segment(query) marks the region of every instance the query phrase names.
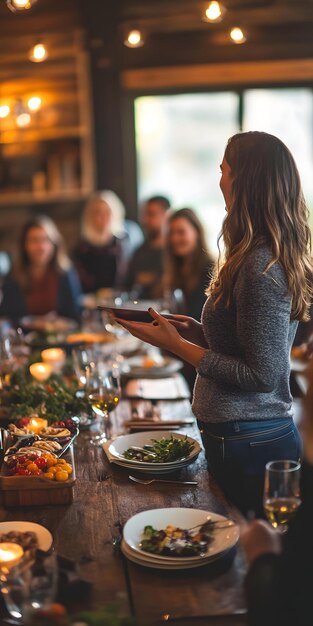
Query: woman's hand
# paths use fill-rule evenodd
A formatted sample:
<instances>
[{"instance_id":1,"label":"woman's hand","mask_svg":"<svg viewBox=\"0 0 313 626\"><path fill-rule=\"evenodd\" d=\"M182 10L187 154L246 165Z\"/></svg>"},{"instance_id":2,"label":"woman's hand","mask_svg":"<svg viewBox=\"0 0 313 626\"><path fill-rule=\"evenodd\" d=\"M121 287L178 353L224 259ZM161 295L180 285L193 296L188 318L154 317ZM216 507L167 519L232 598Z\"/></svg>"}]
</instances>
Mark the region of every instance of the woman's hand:
<instances>
[{"instance_id":1,"label":"woman's hand","mask_svg":"<svg viewBox=\"0 0 313 626\"><path fill-rule=\"evenodd\" d=\"M149 311L150 315L154 318L154 322L148 323L136 322L125 320L115 317L115 321L125 328L127 330L134 336L153 345L176 354L180 343L182 340L179 333L169 321L150 307Z\"/></svg>"},{"instance_id":2,"label":"woman's hand","mask_svg":"<svg viewBox=\"0 0 313 626\"><path fill-rule=\"evenodd\" d=\"M193 318L188 316L180 315L175 315L170 318L169 321L177 330L179 332L180 336L194 344L205 347L207 345L205 339L202 328L202 324Z\"/></svg>"},{"instance_id":3,"label":"woman's hand","mask_svg":"<svg viewBox=\"0 0 313 626\"><path fill-rule=\"evenodd\" d=\"M271 528L268 523L262 520L256 520L248 524L246 524L242 527L240 540L246 554L246 556L249 566L252 564L255 559L263 554L269 553L280 554L282 546L281 541L281 535Z\"/></svg>"}]
</instances>

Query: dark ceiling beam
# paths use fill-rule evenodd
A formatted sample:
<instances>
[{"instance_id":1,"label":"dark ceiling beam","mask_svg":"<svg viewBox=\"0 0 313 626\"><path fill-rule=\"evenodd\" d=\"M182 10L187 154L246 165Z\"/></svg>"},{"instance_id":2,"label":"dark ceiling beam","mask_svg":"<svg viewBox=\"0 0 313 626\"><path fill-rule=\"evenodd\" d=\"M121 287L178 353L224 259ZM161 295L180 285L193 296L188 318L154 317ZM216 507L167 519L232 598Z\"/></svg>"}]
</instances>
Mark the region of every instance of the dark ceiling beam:
<instances>
[{"instance_id":1,"label":"dark ceiling beam","mask_svg":"<svg viewBox=\"0 0 313 626\"><path fill-rule=\"evenodd\" d=\"M137 16L131 13L125 13L120 21L120 27L126 29L136 26L150 32L170 32L212 29L221 29L223 25L240 24L244 26L274 24L283 26L287 24L299 25L313 22L313 3L303 2L299 0L293 4L286 4L280 3L269 6L262 6L248 7L244 9L231 9L227 11L222 22L215 24L208 24L201 19L201 8L198 10L189 6L185 8L180 4L176 6L176 11L172 11L172 7L168 7L162 11L158 12L152 2L154 13L151 13L151 7L148 12L144 7Z\"/></svg>"}]
</instances>

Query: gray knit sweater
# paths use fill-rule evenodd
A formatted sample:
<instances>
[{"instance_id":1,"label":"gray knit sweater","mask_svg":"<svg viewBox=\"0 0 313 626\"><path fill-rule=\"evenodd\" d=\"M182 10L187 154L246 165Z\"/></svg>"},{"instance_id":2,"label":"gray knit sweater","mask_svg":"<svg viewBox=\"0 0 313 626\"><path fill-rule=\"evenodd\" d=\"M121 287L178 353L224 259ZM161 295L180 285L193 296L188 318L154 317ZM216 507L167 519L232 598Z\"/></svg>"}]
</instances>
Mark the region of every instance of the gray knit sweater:
<instances>
[{"instance_id":1,"label":"gray knit sweater","mask_svg":"<svg viewBox=\"0 0 313 626\"><path fill-rule=\"evenodd\" d=\"M272 255L266 246L253 250L238 273L234 289L233 304L228 309L220 303L214 309L209 297L203 309L202 316L203 331L208 346L198 368L198 374L194 390L193 409L197 419L208 422L221 422L239 420L258 420L290 417L292 415L289 382L290 367L289 362L290 351L298 323L290 320L291 308L291 299L287 291L287 282L285 273L279 263L275 263L266 274L264 270Z\"/></svg>"}]
</instances>

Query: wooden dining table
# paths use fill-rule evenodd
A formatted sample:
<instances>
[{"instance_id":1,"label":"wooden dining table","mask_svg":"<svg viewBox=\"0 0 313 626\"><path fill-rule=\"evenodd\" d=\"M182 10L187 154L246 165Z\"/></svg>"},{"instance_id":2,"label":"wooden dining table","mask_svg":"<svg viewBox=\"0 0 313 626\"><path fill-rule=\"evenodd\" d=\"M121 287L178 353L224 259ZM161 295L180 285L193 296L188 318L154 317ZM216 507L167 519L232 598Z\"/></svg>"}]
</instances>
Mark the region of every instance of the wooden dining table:
<instances>
[{"instance_id":1,"label":"wooden dining table","mask_svg":"<svg viewBox=\"0 0 313 626\"><path fill-rule=\"evenodd\" d=\"M133 615L138 626L151 626L168 623L174 626L213 626L223 625L242 626L247 623L244 592L245 562L240 545L222 558L211 564L191 570L170 571L150 569L130 562L122 554L118 546L118 531L132 515L145 510L166 507L184 507L207 510L229 516L239 515L227 501L219 487L207 471L205 457L203 451L194 463L170 478L197 481L197 486L155 483L148 485L137 484L129 480L129 471L109 462L102 448L90 444L90 432L82 431L76 440L74 448L77 480L74 489L74 500L70 505L0 509L0 521L23 520L40 523L51 531L57 553L73 562L79 578L90 583L88 599L76 598L79 608L97 608L116 601L128 615ZM191 409L189 400L159 401L157 407L161 415L170 415L176 419L190 415ZM125 432L124 421L131 418L131 402L125 398L113 414L113 435ZM191 425L179 431L199 439L199 433L196 425Z\"/></svg>"}]
</instances>

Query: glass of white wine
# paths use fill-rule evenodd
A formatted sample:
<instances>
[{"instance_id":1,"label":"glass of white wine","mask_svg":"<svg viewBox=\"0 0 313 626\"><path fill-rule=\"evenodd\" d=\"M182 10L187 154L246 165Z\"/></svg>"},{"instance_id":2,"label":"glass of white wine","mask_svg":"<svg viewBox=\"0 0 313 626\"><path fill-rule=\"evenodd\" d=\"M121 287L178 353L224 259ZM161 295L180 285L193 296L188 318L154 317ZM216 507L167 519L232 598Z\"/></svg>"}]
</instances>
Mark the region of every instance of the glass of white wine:
<instances>
[{"instance_id":1,"label":"glass of white wine","mask_svg":"<svg viewBox=\"0 0 313 626\"><path fill-rule=\"evenodd\" d=\"M290 460L280 460L267 463L265 474L264 499L264 509L268 520L274 528L284 533L288 528L288 524L298 509L301 503L300 492L300 475L301 467L300 463Z\"/></svg>"},{"instance_id":2,"label":"glass of white wine","mask_svg":"<svg viewBox=\"0 0 313 626\"><path fill-rule=\"evenodd\" d=\"M110 414L117 406L120 400L121 394L118 370L108 367L108 364L101 362L97 364L90 381L89 400L92 408L96 416L95 430L92 434L90 442L94 445L100 446L110 438L111 430L111 425Z\"/></svg>"}]
</instances>

